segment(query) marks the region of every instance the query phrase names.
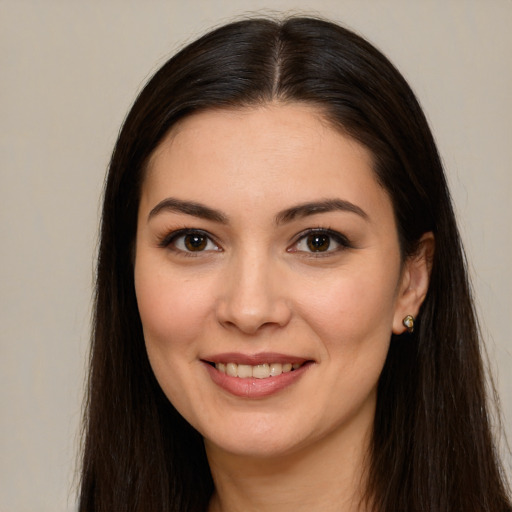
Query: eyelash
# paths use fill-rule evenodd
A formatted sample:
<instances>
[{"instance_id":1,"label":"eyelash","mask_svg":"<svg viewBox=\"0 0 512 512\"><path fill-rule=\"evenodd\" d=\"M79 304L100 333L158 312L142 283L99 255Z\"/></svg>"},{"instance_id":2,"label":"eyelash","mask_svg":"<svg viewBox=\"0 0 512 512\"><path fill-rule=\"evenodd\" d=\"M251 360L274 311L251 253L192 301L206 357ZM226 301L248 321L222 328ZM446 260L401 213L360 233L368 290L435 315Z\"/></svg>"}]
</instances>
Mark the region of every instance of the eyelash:
<instances>
[{"instance_id":1,"label":"eyelash","mask_svg":"<svg viewBox=\"0 0 512 512\"><path fill-rule=\"evenodd\" d=\"M187 256L195 257L206 250L210 251L213 249L206 249L208 245L213 243L216 247L215 251L222 251L222 250L212 237L208 232L198 229L185 228L169 233L159 241L158 245L162 248L169 248L177 253ZM184 239L183 243L185 243L185 237L189 235L195 235L198 237L204 238L206 245L203 249L196 251L182 249L176 246L177 241L181 238Z\"/></svg>"},{"instance_id":2,"label":"eyelash","mask_svg":"<svg viewBox=\"0 0 512 512\"><path fill-rule=\"evenodd\" d=\"M298 234L295 241L287 251L290 252L303 253L313 257L323 257L328 256L348 248L353 248L352 244L346 236L338 232L331 229L322 228L318 227L319 228L310 228ZM298 249L294 249L302 242L307 243L308 237L315 235L319 237L326 236L329 242L326 251L302 251ZM332 249L331 248L332 241L339 245L336 248Z\"/></svg>"},{"instance_id":3,"label":"eyelash","mask_svg":"<svg viewBox=\"0 0 512 512\"><path fill-rule=\"evenodd\" d=\"M315 257L324 257L348 248L354 247L347 237L336 231L324 228L310 228L298 234L293 243L287 250L287 252L294 253L303 253ZM215 251L222 252L222 248L219 245L208 232L199 229L185 228L170 233L165 236L158 242L158 246L162 248L169 248L176 252L186 256L196 256L203 252L210 251ZM315 235L319 237L323 236L327 237L328 243L326 250L312 251L296 249L301 242L307 243L308 237ZM183 238L185 243L185 237L189 235L195 235L204 239L205 246L199 250L195 251L180 248L175 245L180 238ZM334 241L338 246L331 250L332 241ZM208 249L208 244L214 244L215 249Z\"/></svg>"}]
</instances>

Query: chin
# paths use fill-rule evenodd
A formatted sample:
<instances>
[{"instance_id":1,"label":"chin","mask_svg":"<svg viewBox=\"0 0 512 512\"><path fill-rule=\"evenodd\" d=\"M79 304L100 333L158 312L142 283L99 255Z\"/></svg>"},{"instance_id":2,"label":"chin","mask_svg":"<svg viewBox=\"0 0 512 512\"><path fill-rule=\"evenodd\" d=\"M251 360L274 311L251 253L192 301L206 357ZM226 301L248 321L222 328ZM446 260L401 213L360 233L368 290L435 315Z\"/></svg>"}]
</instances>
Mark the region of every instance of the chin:
<instances>
[{"instance_id":1,"label":"chin","mask_svg":"<svg viewBox=\"0 0 512 512\"><path fill-rule=\"evenodd\" d=\"M222 452L237 457L241 457L247 459L273 459L288 456L299 450L299 446L296 445L288 439L276 439L265 436L256 437L236 439L220 439L217 441L211 441L205 438L205 444L207 452L211 449L217 453Z\"/></svg>"},{"instance_id":2,"label":"chin","mask_svg":"<svg viewBox=\"0 0 512 512\"><path fill-rule=\"evenodd\" d=\"M204 432L205 445L207 450L211 449L217 452L223 452L236 456L250 458L273 458L288 455L298 450L305 444L307 436L290 430L274 422L267 423L263 421L255 424L253 419L252 425L233 428L224 427L221 431L213 432Z\"/></svg>"}]
</instances>

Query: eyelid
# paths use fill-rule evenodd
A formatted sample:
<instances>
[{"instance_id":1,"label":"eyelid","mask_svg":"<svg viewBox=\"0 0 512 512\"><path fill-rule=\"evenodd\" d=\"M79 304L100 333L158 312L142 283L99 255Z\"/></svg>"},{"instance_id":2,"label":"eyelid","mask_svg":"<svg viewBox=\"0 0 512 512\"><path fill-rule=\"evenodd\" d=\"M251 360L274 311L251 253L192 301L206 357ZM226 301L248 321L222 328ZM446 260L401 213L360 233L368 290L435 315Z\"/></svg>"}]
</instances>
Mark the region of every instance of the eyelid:
<instances>
[{"instance_id":1,"label":"eyelid","mask_svg":"<svg viewBox=\"0 0 512 512\"><path fill-rule=\"evenodd\" d=\"M309 228L297 234L293 242L287 250L289 252L301 253L318 257L331 255L347 248L353 248L353 245L347 237L340 232L327 228ZM308 236L313 234L317 234L329 236L338 244L338 247L325 251L306 251L294 249L298 244Z\"/></svg>"},{"instance_id":2,"label":"eyelid","mask_svg":"<svg viewBox=\"0 0 512 512\"><path fill-rule=\"evenodd\" d=\"M176 240L181 237L192 234L198 234L204 236L212 243L216 246L216 250L222 251L222 249L220 245L211 234L204 230L195 228L183 228L175 230L168 233L164 236L158 241L158 246L161 248L169 248L177 252L182 253L188 255L195 255L199 254L203 252L210 252L211 250L196 251L198 252L196 253L193 251L188 251L180 249L172 245Z\"/></svg>"},{"instance_id":3,"label":"eyelid","mask_svg":"<svg viewBox=\"0 0 512 512\"><path fill-rule=\"evenodd\" d=\"M327 228L309 228L298 233L294 238L294 240L288 248L286 252L301 253L318 257L331 255L347 248L353 248L353 245L347 237L340 232ZM214 243L216 251L223 251L220 245L210 233L202 229L194 228L181 228L167 233L167 234L159 239L158 244L159 248L167 248L179 253L189 256L194 255L198 255L205 252L211 252L212 248L199 251L190 251L181 249L172 245L176 240L181 237L192 234L198 234L207 238L209 242ZM329 249L325 251L308 251L296 249L297 245L308 236L316 234L325 235L331 238L338 246L333 249Z\"/></svg>"}]
</instances>

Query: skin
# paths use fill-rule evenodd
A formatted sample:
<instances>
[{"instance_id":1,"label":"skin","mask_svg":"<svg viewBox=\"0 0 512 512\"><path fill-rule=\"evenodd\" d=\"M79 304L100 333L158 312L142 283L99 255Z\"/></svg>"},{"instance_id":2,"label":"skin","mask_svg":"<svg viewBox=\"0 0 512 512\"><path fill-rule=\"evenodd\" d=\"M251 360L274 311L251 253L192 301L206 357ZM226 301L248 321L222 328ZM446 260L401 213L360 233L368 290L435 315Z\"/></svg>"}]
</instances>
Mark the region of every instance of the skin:
<instances>
[{"instance_id":1,"label":"skin","mask_svg":"<svg viewBox=\"0 0 512 512\"><path fill-rule=\"evenodd\" d=\"M404 333L403 318L408 314L416 315L427 290L432 236L426 234L415 257L402 262L391 200L373 176L371 155L364 147L330 126L312 106L298 104L274 104L252 108L208 111L190 116L179 123L153 153L142 188L136 243L135 274L136 293L150 362L163 391L183 416L203 435L216 488L210 511L297 510L357 510L364 484L365 457L374 416L377 384L388 350L391 333ZM253 356L267 351L310 361L306 370L288 386L266 397L237 397L214 383L204 361L224 352ZM350 203L350 209L282 215L295 206L330 199ZM168 199L198 203L218 212L223 218L201 218L194 209L183 211L161 205ZM208 235L199 250L190 251L185 243L192 239L175 232L192 228ZM318 233L321 251L308 244L308 230L332 230Z\"/></svg>"}]
</instances>

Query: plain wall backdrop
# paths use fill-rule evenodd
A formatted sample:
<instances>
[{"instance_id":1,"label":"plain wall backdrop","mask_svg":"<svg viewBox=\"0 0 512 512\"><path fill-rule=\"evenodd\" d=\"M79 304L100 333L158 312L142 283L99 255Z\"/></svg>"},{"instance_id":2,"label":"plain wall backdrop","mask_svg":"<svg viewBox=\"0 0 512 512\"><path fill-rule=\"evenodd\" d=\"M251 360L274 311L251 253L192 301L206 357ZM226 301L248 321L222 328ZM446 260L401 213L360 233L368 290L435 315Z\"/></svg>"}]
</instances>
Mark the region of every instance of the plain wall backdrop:
<instances>
[{"instance_id":1,"label":"plain wall backdrop","mask_svg":"<svg viewBox=\"0 0 512 512\"><path fill-rule=\"evenodd\" d=\"M512 309L512 0L237 0L138 0L61 0L0 0L0 184L0 512L61 512L75 510L74 478L89 331L93 272L100 197L107 162L123 118L144 81L177 49L210 28L244 13L277 11L320 14L353 28L379 47L401 70L417 94L427 114L446 167L466 247L485 338L498 385L508 438L512 440L512 343L510 334Z\"/></svg>"}]
</instances>

